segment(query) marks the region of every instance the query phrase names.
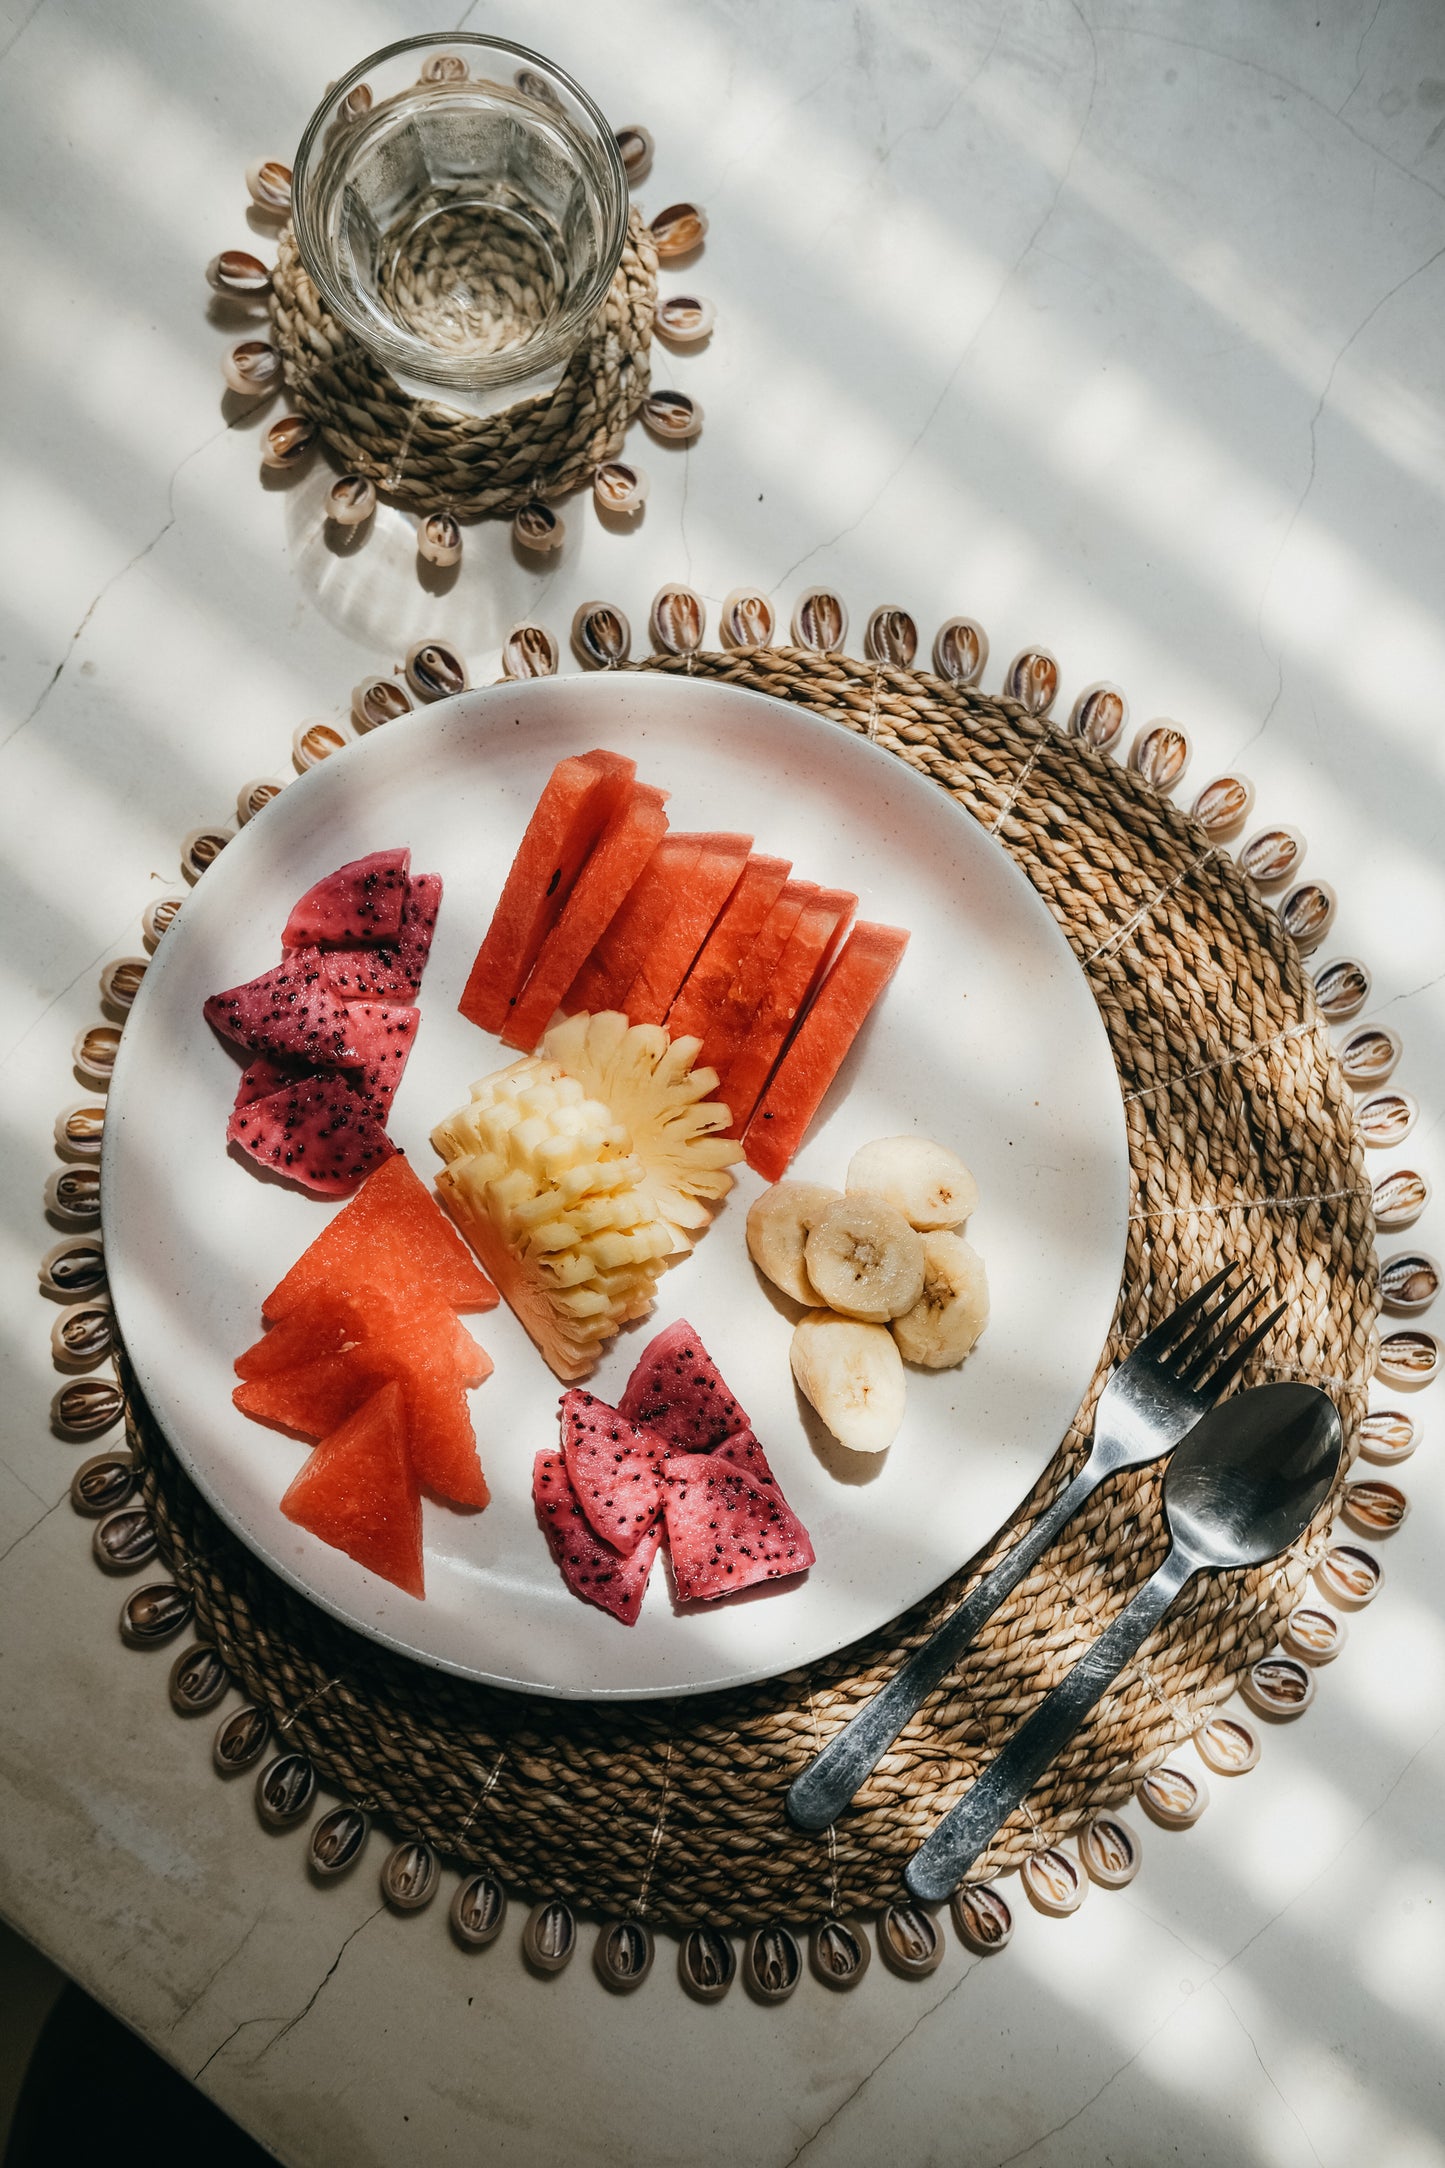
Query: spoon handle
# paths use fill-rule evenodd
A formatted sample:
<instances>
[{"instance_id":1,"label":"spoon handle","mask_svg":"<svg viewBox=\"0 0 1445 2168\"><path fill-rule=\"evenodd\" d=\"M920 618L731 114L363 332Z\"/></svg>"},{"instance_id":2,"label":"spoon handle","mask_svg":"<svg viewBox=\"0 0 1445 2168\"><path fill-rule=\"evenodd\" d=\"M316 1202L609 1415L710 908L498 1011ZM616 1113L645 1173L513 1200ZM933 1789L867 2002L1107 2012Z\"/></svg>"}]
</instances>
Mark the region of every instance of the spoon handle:
<instances>
[{"instance_id":1,"label":"spoon handle","mask_svg":"<svg viewBox=\"0 0 1445 2168\"><path fill-rule=\"evenodd\" d=\"M904 1870L911 1894L925 1901L947 1898L1010 1815L1061 1752L1089 1712L1158 1623L1200 1564L1176 1546L1128 1605L1008 1741L959 1802L934 1829Z\"/></svg>"},{"instance_id":2,"label":"spoon handle","mask_svg":"<svg viewBox=\"0 0 1445 2168\"><path fill-rule=\"evenodd\" d=\"M988 1575L795 1779L786 1798L787 1814L796 1827L812 1831L826 1828L844 1808L928 1696L954 1666L977 1632L1087 1500L1102 1479L1102 1471L1086 1463L1057 1499Z\"/></svg>"}]
</instances>

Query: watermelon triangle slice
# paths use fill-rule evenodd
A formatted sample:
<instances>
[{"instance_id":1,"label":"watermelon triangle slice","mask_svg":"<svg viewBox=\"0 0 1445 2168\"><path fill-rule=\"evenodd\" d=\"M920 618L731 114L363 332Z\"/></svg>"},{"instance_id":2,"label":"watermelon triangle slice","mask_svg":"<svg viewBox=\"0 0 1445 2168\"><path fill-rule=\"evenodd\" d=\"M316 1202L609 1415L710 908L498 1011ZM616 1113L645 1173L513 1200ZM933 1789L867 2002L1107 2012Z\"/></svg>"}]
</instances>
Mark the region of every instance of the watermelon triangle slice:
<instances>
[{"instance_id":1,"label":"watermelon triangle slice","mask_svg":"<svg viewBox=\"0 0 1445 2168\"><path fill-rule=\"evenodd\" d=\"M337 869L310 888L294 906L281 935L284 948L299 949L327 943L353 944L386 942L398 936L411 861L409 849L374 852Z\"/></svg>"},{"instance_id":2,"label":"watermelon triangle slice","mask_svg":"<svg viewBox=\"0 0 1445 2168\"><path fill-rule=\"evenodd\" d=\"M711 1017L725 998L736 973L781 894L792 868L787 860L755 854L750 856L732 893L691 968L665 1019L671 1036L704 1036Z\"/></svg>"},{"instance_id":3,"label":"watermelon triangle slice","mask_svg":"<svg viewBox=\"0 0 1445 2168\"><path fill-rule=\"evenodd\" d=\"M711 1453L735 1434L750 1429L749 1418L727 1388L696 1332L686 1320L679 1320L654 1337L642 1353L618 1405L618 1413L629 1423L648 1430L679 1451Z\"/></svg>"},{"instance_id":4,"label":"watermelon triangle slice","mask_svg":"<svg viewBox=\"0 0 1445 2168\"><path fill-rule=\"evenodd\" d=\"M741 1138L793 1027L841 941L858 899L848 892L821 889L805 904L744 1038L720 1081L719 1092L734 1117L728 1136Z\"/></svg>"},{"instance_id":5,"label":"watermelon triangle slice","mask_svg":"<svg viewBox=\"0 0 1445 2168\"><path fill-rule=\"evenodd\" d=\"M568 1476L565 1461L559 1453L539 1452L534 1463L533 1499L541 1527L567 1587L581 1599L605 1610L628 1626L635 1624L662 1532L655 1522L626 1556L598 1536L588 1522Z\"/></svg>"},{"instance_id":6,"label":"watermelon triangle slice","mask_svg":"<svg viewBox=\"0 0 1445 2168\"><path fill-rule=\"evenodd\" d=\"M398 932L390 942L378 947L331 950L323 955L323 971L326 983L346 1003L364 999L388 1002L410 1002L417 996L433 938L443 891L442 878L435 873L409 877Z\"/></svg>"},{"instance_id":7,"label":"watermelon triangle slice","mask_svg":"<svg viewBox=\"0 0 1445 2168\"><path fill-rule=\"evenodd\" d=\"M324 1294L308 1298L237 1358L234 1366L237 1376L243 1380L270 1377L329 1355L341 1354L365 1338L365 1325L356 1309L335 1297Z\"/></svg>"},{"instance_id":8,"label":"watermelon triangle slice","mask_svg":"<svg viewBox=\"0 0 1445 2168\"><path fill-rule=\"evenodd\" d=\"M284 1494L280 1510L291 1521L413 1597L424 1597L421 1506L418 1486L407 1448L406 1419L401 1388L395 1383L383 1384L367 1401L321 1441Z\"/></svg>"},{"instance_id":9,"label":"watermelon triangle slice","mask_svg":"<svg viewBox=\"0 0 1445 2168\"><path fill-rule=\"evenodd\" d=\"M814 1550L805 1528L776 1488L760 1487L738 1466L720 1454L677 1456L668 1465L664 1489L663 1511L677 1597L681 1602L714 1600L755 1584L801 1573L814 1563Z\"/></svg>"},{"instance_id":10,"label":"watermelon triangle slice","mask_svg":"<svg viewBox=\"0 0 1445 2168\"><path fill-rule=\"evenodd\" d=\"M636 1428L616 1410L590 1393L574 1390L564 1394L561 1404L562 1447L567 1474L592 1530L623 1554L631 1553L656 1520L661 1506L661 1461L666 1449L658 1438Z\"/></svg>"},{"instance_id":11,"label":"watermelon triangle slice","mask_svg":"<svg viewBox=\"0 0 1445 2168\"><path fill-rule=\"evenodd\" d=\"M662 1023L709 933L733 892L747 863L751 837L714 833L699 838L701 848L687 877L675 889L664 924L643 955L634 978L616 1003L633 1023Z\"/></svg>"},{"instance_id":12,"label":"watermelon triangle slice","mask_svg":"<svg viewBox=\"0 0 1445 2168\"><path fill-rule=\"evenodd\" d=\"M356 1300L362 1308L376 1293L405 1287L414 1298L455 1309L490 1309L498 1301L497 1291L478 1267L464 1242L405 1158L397 1154L374 1173L351 1203L333 1218L263 1302L263 1315L269 1322L284 1317L310 1294L326 1293Z\"/></svg>"}]
</instances>

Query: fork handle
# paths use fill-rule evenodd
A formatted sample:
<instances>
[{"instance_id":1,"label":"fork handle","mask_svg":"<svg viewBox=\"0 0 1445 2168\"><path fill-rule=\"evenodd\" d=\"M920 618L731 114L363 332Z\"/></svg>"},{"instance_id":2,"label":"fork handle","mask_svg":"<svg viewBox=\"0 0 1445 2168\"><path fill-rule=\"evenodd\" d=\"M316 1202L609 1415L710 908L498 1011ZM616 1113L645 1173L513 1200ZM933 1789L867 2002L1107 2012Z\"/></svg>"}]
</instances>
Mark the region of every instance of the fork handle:
<instances>
[{"instance_id":1,"label":"fork handle","mask_svg":"<svg viewBox=\"0 0 1445 2168\"><path fill-rule=\"evenodd\" d=\"M995 1568L944 1621L862 1710L845 1725L793 1782L786 1799L787 1814L797 1828L822 1831L837 1817L933 1690L952 1669L978 1631L1084 1504L1104 1478L1087 1462L1060 1495Z\"/></svg>"},{"instance_id":2,"label":"fork handle","mask_svg":"<svg viewBox=\"0 0 1445 2168\"><path fill-rule=\"evenodd\" d=\"M906 1884L916 1898L939 1901L949 1895L1003 1824L1061 1752L1088 1713L1153 1630L1192 1575L1200 1569L1200 1562L1176 1544L1148 1582L1008 1741L959 1802L934 1829L904 1870Z\"/></svg>"}]
</instances>

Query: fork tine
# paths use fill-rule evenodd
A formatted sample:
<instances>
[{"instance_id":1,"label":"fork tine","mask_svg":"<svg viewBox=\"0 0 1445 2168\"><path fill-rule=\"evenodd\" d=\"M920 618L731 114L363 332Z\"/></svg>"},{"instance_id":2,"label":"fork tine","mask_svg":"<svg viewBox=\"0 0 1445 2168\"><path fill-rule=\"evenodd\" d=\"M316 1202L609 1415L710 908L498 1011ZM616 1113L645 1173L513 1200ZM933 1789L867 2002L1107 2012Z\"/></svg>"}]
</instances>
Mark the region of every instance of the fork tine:
<instances>
[{"instance_id":1,"label":"fork tine","mask_svg":"<svg viewBox=\"0 0 1445 2168\"><path fill-rule=\"evenodd\" d=\"M1249 1292L1254 1283L1247 1275L1239 1286L1225 1289L1216 1303L1196 1319L1186 1337L1163 1359L1162 1366L1177 1382L1184 1382L1199 1351L1211 1341L1234 1303Z\"/></svg>"},{"instance_id":2,"label":"fork tine","mask_svg":"<svg viewBox=\"0 0 1445 2168\"><path fill-rule=\"evenodd\" d=\"M1141 1358L1160 1357L1178 1338L1183 1328L1237 1269L1232 1261L1207 1281L1189 1298L1171 1313L1138 1343L1133 1353Z\"/></svg>"},{"instance_id":3,"label":"fork tine","mask_svg":"<svg viewBox=\"0 0 1445 2168\"><path fill-rule=\"evenodd\" d=\"M1196 1334L1190 1358L1184 1367L1176 1371L1177 1381L1182 1384L1193 1384L1201 1378L1215 1357L1226 1353L1248 1318L1267 1297L1267 1291L1260 1287L1233 1317L1227 1315L1228 1303L1210 1323L1218 1323L1219 1329L1201 1348Z\"/></svg>"},{"instance_id":4,"label":"fork tine","mask_svg":"<svg viewBox=\"0 0 1445 2168\"><path fill-rule=\"evenodd\" d=\"M1284 1313L1287 1304L1279 1303L1236 1349L1219 1365L1209 1383L1209 1388L1216 1399L1222 1396L1227 1387L1239 1373L1250 1355Z\"/></svg>"}]
</instances>

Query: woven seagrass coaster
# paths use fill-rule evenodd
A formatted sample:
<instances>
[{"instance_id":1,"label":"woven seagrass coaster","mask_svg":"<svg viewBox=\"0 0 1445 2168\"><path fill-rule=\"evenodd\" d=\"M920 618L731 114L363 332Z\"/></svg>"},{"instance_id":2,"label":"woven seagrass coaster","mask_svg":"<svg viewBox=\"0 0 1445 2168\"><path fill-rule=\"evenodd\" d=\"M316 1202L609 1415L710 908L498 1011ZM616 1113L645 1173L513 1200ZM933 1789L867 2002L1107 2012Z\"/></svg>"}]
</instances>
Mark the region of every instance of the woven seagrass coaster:
<instances>
[{"instance_id":1,"label":"woven seagrass coaster","mask_svg":"<svg viewBox=\"0 0 1445 2168\"><path fill-rule=\"evenodd\" d=\"M393 499L424 514L447 513L462 520L511 516L531 498L560 496L589 482L596 466L619 455L627 427L649 390L649 350L656 295L657 254L648 230L632 211L623 256L602 312L556 388L484 419L461 414L438 403L412 399L328 312L304 268L289 223L280 234L269 302L273 335L297 409L314 422L345 472L364 475ZM424 276L414 273L406 292L393 297L402 315L435 320L436 294L447 278L444 222L435 222L437 251ZM519 260L497 268L497 285L524 324L543 306L531 292L535 269Z\"/></svg>"},{"instance_id":2,"label":"woven seagrass coaster","mask_svg":"<svg viewBox=\"0 0 1445 2168\"><path fill-rule=\"evenodd\" d=\"M1107 1370L1209 1273L1232 1257L1288 1308L1246 1375L1314 1381L1337 1400L1352 1449L1374 1360L1377 1289L1370 1196L1349 1095L1297 950L1231 858L1139 777L1008 701L909 671L785 648L643 664L710 677L801 705L873 741L942 788L1022 866L1064 930L1101 1008L1119 1073L1130 1141L1131 1195L1126 1261L1111 1336L1076 1419L1031 1498L991 1551L890 1626L828 1660L754 1687L664 1704L565 1704L474 1687L389 1655L294 1596L223 1529L181 1474L130 1384L132 1439L168 1559L235 1679L333 1787L459 1862L496 1869L515 1890L666 1925L802 1923L899 1899L902 1864L996 1748L1164 1556L1158 1470L1130 1471L1111 1480L1001 1608L830 1833L804 1837L785 1822L782 1796L804 1762L866 1700L1077 1468ZM1160 1627L978 1867L976 1879L1004 1870L1121 1800L1271 1647L1324 1545L1336 1498L1294 1552L1267 1568L1206 1578Z\"/></svg>"}]
</instances>

